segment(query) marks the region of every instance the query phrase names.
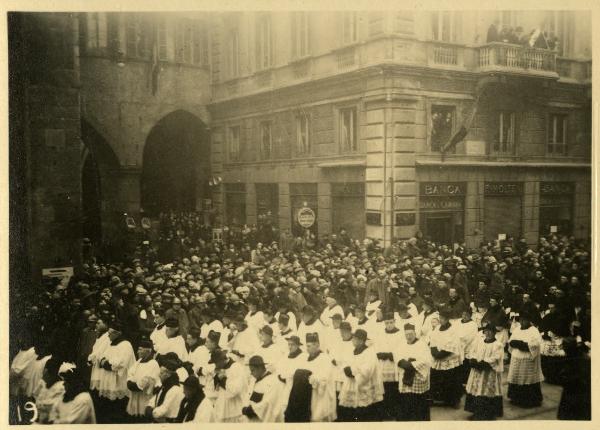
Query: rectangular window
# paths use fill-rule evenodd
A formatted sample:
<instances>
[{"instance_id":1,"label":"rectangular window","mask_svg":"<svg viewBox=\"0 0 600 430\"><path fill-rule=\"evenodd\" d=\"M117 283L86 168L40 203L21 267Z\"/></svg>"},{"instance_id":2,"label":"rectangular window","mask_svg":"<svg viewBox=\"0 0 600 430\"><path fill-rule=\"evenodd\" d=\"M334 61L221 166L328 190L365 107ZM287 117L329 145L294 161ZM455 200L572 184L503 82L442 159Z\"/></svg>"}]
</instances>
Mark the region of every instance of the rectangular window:
<instances>
[{"instance_id":1,"label":"rectangular window","mask_svg":"<svg viewBox=\"0 0 600 430\"><path fill-rule=\"evenodd\" d=\"M107 46L107 17L106 13L88 13L86 21L87 49L103 48Z\"/></svg>"},{"instance_id":2,"label":"rectangular window","mask_svg":"<svg viewBox=\"0 0 600 430\"><path fill-rule=\"evenodd\" d=\"M185 19L180 21L176 30L176 60L178 63L199 65L207 63L203 62L207 55L207 35L203 23L198 20Z\"/></svg>"},{"instance_id":3,"label":"rectangular window","mask_svg":"<svg viewBox=\"0 0 600 430\"><path fill-rule=\"evenodd\" d=\"M309 55L309 27L308 12L292 12L292 58L302 58Z\"/></svg>"},{"instance_id":4,"label":"rectangular window","mask_svg":"<svg viewBox=\"0 0 600 430\"><path fill-rule=\"evenodd\" d=\"M346 108L344 109L340 109L340 126L339 131L341 152L354 152L358 150L357 125L357 108Z\"/></svg>"},{"instance_id":5,"label":"rectangular window","mask_svg":"<svg viewBox=\"0 0 600 430\"><path fill-rule=\"evenodd\" d=\"M380 226L381 224L381 213L379 212L367 212L366 215L366 224L369 225Z\"/></svg>"},{"instance_id":6,"label":"rectangular window","mask_svg":"<svg viewBox=\"0 0 600 430\"><path fill-rule=\"evenodd\" d=\"M127 56L135 58L141 58L141 53L142 44L141 23L140 16L136 14L128 14L126 18L126 44Z\"/></svg>"},{"instance_id":7,"label":"rectangular window","mask_svg":"<svg viewBox=\"0 0 600 430\"><path fill-rule=\"evenodd\" d=\"M297 144L296 153L299 155L305 155L310 153L310 147L309 124L310 120L308 114L301 114L297 119Z\"/></svg>"},{"instance_id":8,"label":"rectangular window","mask_svg":"<svg viewBox=\"0 0 600 430\"><path fill-rule=\"evenodd\" d=\"M157 30L158 44L158 50L159 60L166 61L168 56L167 45L167 24L165 19L161 18L158 22Z\"/></svg>"},{"instance_id":9,"label":"rectangular window","mask_svg":"<svg viewBox=\"0 0 600 430\"><path fill-rule=\"evenodd\" d=\"M460 26L460 21L459 23L460 16L457 12L449 11L440 11L438 12L432 12L431 17L431 21L432 39L437 41L450 42L457 42Z\"/></svg>"},{"instance_id":10,"label":"rectangular window","mask_svg":"<svg viewBox=\"0 0 600 430\"><path fill-rule=\"evenodd\" d=\"M550 155L566 155L567 135L567 115L561 114L553 114L550 116L549 127L548 140L547 153Z\"/></svg>"},{"instance_id":11,"label":"rectangular window","mask_svg":"<svg viewBox=\"0 0 600 430\"><path fill-rule=\"evenodd\" d=\"M358 41L358 12L345 12L343 18L342 32L343 34L343 44L349 44L354 43Z\"/></svg>"},{"instance_id":12,"label":"rectangular window","mask_svg":"<svg viewBox=\"0 0 600 430\"><path fill-rule=\"evenodd\" d=\"M495 137L493 143L493 152L497 154L513 155L515 150L516 126L516 114L513 112L498 112L498 120Z\"/></svg>"},{"instance_id":13,"label":"rectangular window","mask_svg":"<svg viewBox=\"0 0 600 430\"><path fill-rule=\"evenodd\" d=\"M240 126L229 127L229 161L235 162L240 160Z\"/></svg>"},{"instance_id":14,"label":"rectangular window","mask_svg":"<svg viewBox=\"0 0 600 430\"><path fill-rule=\"evenodd\" d=\"M272 125L270 121L265 121L260 123L260 133L261 145L260 149L261 155L261 159L268 160L272 158Z\"/></svg>"},{"instance_id":15,"label":"rectangular window","mask_svg":"<svg viewBox=\"0 0 600 430\"><path fill-rule=\"evenodd\" d=\"M379 35L384 33L385 21L386 15L382 12L378 11L376 12L369 12L368 19L369 17L369 36L371 37Z\"/></svg>"},{"instance_id":16,"label":"rectangular window","mask_svg":"<svg viewBox=\"0 0 600 430\"><path fill-rule=\"evenodd\" d=\"M228 43L228 66L229 77L233 78L238 76L240 72L239 63L239 31L236 27L229 30Z\"/></svg>"},{"instance_id":17,"label":"rectangular window","mask_svg":"<svg viewBox=\"0 0 600 430\"><path fill-rule=\"evenodd\" d=\"M449 141L452 136L454 128L455 106L433 105L431 108L431 151L434 152L440 151L445 144Z\"/></svg>"},{"instance_id":18,"label":"rectangular window","mask_svg":"<svg viewBox=\"0 0 600 430\"><path fill-rule=\"evenodd\" d=\"M260 17L257 23L256 47L257 59L257 70L262 70L272 66L272 46L271 23L270 17L265 15L265 16Z\"/></svg>"}]
</instances>

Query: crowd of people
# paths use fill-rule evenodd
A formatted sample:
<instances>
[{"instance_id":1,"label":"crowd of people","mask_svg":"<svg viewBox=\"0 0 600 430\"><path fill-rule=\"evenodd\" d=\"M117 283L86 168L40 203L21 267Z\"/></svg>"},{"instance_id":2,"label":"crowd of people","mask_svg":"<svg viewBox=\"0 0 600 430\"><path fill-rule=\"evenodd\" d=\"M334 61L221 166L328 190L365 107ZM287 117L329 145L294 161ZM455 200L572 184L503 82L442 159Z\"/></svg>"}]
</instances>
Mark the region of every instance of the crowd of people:
<instances>
[{"instance_id":1,"label":"crowd of people","mask_svg":"<svg viewBox=\"0 0 600 430\"><path fill-rule=\"evenodd\" d=\"M516 407L537 407L543 402L542 381L564 386L558 414L559 419L589 419L591 389L589 353L591 347L590 244L557 235L541 239L533 250L522 239L482 244L478 249L454 248L428 241L420 234L384 249L373 240L354 241L343 231L320 240L294 239L287 230L277 240L263 241L277 230L229 229L217 242L194 214L171 214L161 219L160 237L182 245L164 250L165 242L143 242L129 260L118 263L88 261L68 283L54 282L19 293L20 313L12 316L20 329L10 367L11 423L30 422L33 409L37 423L293 422L429 420L432 406L462 407L472 413L471 420L490 420L502 417L505 395Z\"/></svg>"},{"instance_id":2,"label":"crowd of people","mask_svg":"<svg viewBox=\"0 0 600 430\"><path fill-rule=\"evenodd\" d=\"M549 35L546 31L542 31L538 29L532 29L529 33L525 33L522 26L518 26L500 25L499 20L495 20L488 29L486 43L500 42L544 49L554 50L558 51L560 40L556 35Z\"/></svg>"}]
</instances>

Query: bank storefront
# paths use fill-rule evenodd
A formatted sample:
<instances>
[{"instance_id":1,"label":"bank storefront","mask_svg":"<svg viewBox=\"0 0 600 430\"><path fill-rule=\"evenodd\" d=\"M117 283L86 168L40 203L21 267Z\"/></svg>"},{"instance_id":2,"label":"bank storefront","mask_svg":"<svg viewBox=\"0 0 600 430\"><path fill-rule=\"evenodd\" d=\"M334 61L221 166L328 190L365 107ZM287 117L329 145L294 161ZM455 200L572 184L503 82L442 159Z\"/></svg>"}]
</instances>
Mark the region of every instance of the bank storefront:
<instances>
[{"instance_id":1,"label":"bank storefront","mask_svg":"<svg viewBox=\"0 0 600 430\"><path fill-rule=\"evenodd\" d=\"M552 233L571 235L573 231L573 218L574 198L575 188L573 183L569 182L540 182L539 226L539 232L540 236L546 236Z\"/></svg>"},{"instance_id":2,"label":"bank storefront","mask_svg":"<svg viewBox=\"0 0 600 430\"><path fill-rule=\"evenodd\" d=\"M467 186L466 182L424 182L419 184L419 199L420 229L426 238L436 243L449 244L464 242L464 218L465 198Z\"/></svg>"}]
</instances>

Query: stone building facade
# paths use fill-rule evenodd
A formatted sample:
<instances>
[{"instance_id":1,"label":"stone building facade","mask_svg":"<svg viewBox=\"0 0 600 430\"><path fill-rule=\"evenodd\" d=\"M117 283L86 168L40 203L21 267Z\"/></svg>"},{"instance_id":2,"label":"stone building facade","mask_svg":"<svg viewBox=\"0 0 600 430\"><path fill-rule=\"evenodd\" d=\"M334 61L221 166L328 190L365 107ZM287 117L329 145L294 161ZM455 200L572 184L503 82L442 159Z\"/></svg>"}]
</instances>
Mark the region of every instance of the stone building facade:
<instances>
[{"instance_id":1,"label":"stone building facade","mask_svg":"<svg viewBox=\"0 0 600 430\"><path fill-rule=\"evenodd\" d=\"M124 217L133 216L136 221L168 209L209 211L215 223L253 224L270 211L281 228L303 233L296 216L301 207L310 207L317 217L311 229L320 236L346 229L356 238L377 238L387 245L396 238L409 238L419 230L437 242L475 244L504 234L526 238L531 245L551 229L589 238L591 207L591 20L586 11L456 12L397 11L392 13L315 11L301 12L10 14L9 32L11 76L11 174L11 198L21 192L11 207L12 227L20 232L20 253L36 275L41 267L75 264L79 259L83 236L114 254L123 248L128 233ZM502 25L544 30L554 49L532 48L500 42L487 43L488 28L496 19ZM466 123L467 135L456 147L443 155L439 149Z\"/></svg>"},{"instance_id":2,"label":"stone building facade","mask_svg":"<svg viewBox=\"0 0 600 430\"><path fill-rule=\"evenodd\" d=\"M590 237L590 155L591 141L590 100L590 23L584 12L464 12L402 12L387 14L368 12L233 13L222 16L213 29L213 100L210 105L212 137L212 171L224 179L213 198L227 222L254 224L261 213L258 187L273 189L278 196L276 204L261 208L278 214L279 228L302 232L295 215L303 205L312 208L317 218L312 230L319 235L336 233L343 227L356 238L373 237L387 245L396 238L409 238L419 231L436 242L476 245L504 234L535 244L540 235L555 231ZM486 43L488 27L497 19L501 25L545 30L548 41L556 34L560 41L553 49L527 47L500 42ZM467 135L451 152L441 155L441 146L466 123Z\"/></svg>"}]
</instances>

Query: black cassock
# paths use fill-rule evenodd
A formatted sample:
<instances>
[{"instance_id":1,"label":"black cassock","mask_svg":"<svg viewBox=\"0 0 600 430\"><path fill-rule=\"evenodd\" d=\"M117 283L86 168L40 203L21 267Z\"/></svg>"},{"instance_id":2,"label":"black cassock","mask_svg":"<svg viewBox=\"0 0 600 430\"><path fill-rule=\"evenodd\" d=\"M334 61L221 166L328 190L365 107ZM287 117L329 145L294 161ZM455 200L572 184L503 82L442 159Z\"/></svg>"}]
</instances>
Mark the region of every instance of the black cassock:
<instances>
[{"instance_id":1,"label":"black cassock","mask_svg":"<svg viewBox=\"0 0 600 430\"><path fill-rule=\"evenodd\" d=\"M309 381L309 377L312 373L311 371L303 369L298 369L294 374L293 379L293 383L290 394L288 405L284 414L285 422L311 422L311 411L312 387Z\"/></svg>"}]
</instances>

